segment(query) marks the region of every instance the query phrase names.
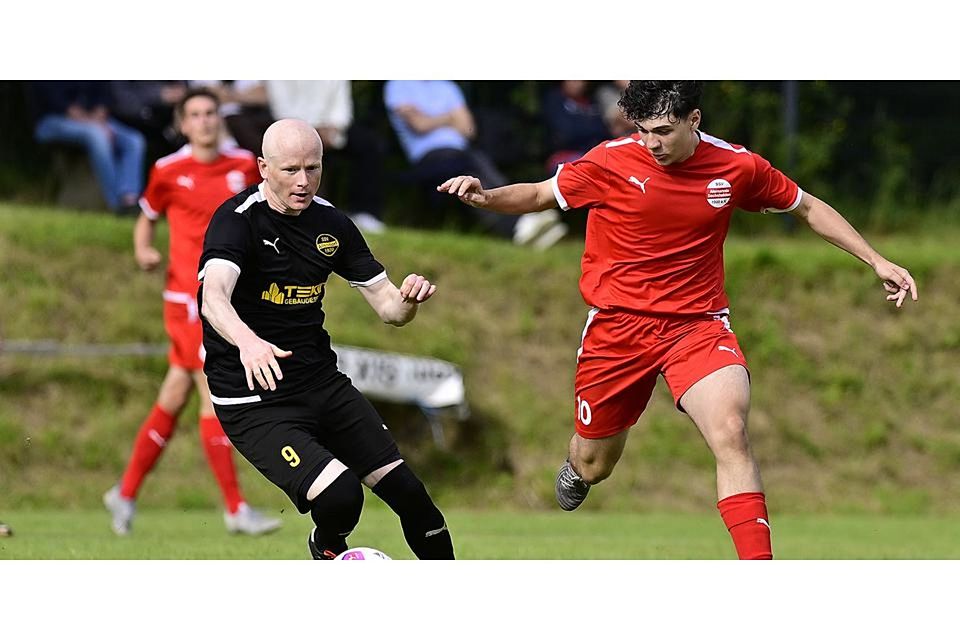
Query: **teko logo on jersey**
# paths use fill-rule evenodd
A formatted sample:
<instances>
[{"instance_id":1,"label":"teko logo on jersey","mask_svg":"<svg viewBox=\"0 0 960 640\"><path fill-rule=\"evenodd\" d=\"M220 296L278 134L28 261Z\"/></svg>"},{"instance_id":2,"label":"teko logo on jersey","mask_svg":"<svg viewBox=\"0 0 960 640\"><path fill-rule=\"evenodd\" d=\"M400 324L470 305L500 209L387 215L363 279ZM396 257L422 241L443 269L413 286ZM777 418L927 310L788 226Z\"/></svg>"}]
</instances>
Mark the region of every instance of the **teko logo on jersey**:
<instances>
[{"instance_id":1,"label":"teko logo on jersey","mask_svg":"<svg viewBox=\"0 0 960 640\"><path fill-rule=\"evenodd\" d=\"M706 192L706 198L708 203L715 208L721 208L730 202L732 194L732 189L731 185L727 180L720 178L716 178L707 185Z\"/></svg>"},{"instance_id":2,"label":"teko logo on jersey","mask_svg":"<svg viewBox=\"0 0 960 640\"><path fill-rule=\"evenodd\" d=\"M338 249L340 245L339 241L334 237L328 234L320 234L316 240L316 245L319 252L325 256L330 257L334 255Z\"/></svg>"},{"instance_id":3,"label":"teko logo on jersey","mask_svg":"<svg viewBox=\"0 0 960 640\"><path fill-rule=\"evenodd\" d=\"M287 285L282 286L275 283L271 283L266 291L262 292L261 299L279 305L287 305L310 304L317 302L323 295L324 287L323 283L311 286Z\"/></svg>"}]
</instances>

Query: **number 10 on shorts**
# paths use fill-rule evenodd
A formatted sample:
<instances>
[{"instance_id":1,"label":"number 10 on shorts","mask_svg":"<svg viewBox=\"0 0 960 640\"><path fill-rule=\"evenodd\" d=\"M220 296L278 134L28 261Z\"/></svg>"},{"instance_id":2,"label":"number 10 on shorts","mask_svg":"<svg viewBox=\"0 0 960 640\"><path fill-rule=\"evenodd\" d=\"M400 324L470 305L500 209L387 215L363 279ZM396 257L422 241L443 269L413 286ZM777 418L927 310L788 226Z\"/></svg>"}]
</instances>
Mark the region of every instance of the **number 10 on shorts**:
<instances>
[{"instance_id":1,"label":"number 10 on shorts","mask_svg":"<svg viewBox=\"0 0 960 640\"><path fill-rule=\"evenodd\" d=\"M577 415L578 419L584 426L588 426L592 420L592 411L590 405L578 395L576 399L577 407Z\"/></svg>"}]
</instances>

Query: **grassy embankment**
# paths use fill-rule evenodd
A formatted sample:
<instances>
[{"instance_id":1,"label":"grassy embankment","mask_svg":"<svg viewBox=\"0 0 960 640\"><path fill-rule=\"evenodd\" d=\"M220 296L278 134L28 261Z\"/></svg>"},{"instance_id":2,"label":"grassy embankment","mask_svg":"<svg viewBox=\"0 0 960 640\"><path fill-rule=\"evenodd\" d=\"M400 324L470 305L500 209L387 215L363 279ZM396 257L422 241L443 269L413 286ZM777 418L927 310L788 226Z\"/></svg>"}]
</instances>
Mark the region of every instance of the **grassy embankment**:
<instances>
[{"instance_id":1,"label":"grassy embankment","mask_svg":"<svg viewBox=\"0 0 960 640\"><path fill-rule=\"evenodd\" d=\"M890 307L872 273L856 260L802 231L797 238L730 238L727 247L727 281L733 309L732 322L751 365L754 383L751 422L752 441L763 471L772 513L960 514L960 434L956 427L960 389L960 286L957 282L959 232L873 239L877 248L915 273L922 301L898 311ZM473 416L466 424L448 423L449 450L436 450L420 415L401 407L381 406L401 446L443 506L552 509L553 477L572 429L574 357L587 311L577 291L581 242L573 239L541 255L484 238L393 229L369 242L396 282L411 270L426 274L438 283L441 291L412 324L400 330L381 324L356 292L334 277L324 303L335 342L438 357L458 363L464 370ZM101 494L120 474L137 427L153 401L166 358L57 359L0 354L0 511L66 508L97 509ZM162 275L137 272L130 253L131 220L0 204L0 330L7 340L47 339L99 343L162 342L161 301ZM585 509L713 514L713 459L692 424L674 409L661 382L613 477L592 492ZM199 449L192 405L166 455L141 492L140 510L215 508L218 494ZM290 508L283 496L240 460L243 483L252 502L272 508Z\"/></svg>"}]
</instances>

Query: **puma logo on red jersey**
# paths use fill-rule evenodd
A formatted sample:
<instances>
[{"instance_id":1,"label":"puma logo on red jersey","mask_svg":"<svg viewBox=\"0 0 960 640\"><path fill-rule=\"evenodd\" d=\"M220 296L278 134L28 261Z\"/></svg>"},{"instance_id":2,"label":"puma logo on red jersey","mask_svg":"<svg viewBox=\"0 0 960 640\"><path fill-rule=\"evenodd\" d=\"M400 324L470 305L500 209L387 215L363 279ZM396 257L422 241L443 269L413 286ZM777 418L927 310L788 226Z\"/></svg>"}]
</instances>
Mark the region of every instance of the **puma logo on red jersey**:
<instances>
[{"instance_id":1,"label":"puma logo on red jersey","mask_svg":"<svg viewBox=\"0 0 960 640\"><path fill-rule=\"evenodd\" d=\"M640 187L641 191L645 194L645 187L646 183L650 180L650 176L642 181L638 180L635 176L630 176L627 181Z\"/></svg>"}]
</instances>

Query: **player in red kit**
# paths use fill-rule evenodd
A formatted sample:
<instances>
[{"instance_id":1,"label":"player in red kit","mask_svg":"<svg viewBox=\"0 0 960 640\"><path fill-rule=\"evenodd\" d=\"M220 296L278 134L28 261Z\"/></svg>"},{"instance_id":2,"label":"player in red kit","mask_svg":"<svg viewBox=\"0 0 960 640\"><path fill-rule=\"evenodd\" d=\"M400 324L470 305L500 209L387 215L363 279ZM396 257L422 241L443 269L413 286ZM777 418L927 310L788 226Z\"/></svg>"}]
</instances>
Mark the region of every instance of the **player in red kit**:
<instances>
[{"instance_id":1,"label":"player in red kit","mask_svg":"<svg viewBox=\"0 0 960 640\"><path fill-rule=\"evenodd\" d=\"M701 83L690 81L631 81L619 103L626 117L638 127L638 133L598 145L580 159L560 166L552 179L534 184L516 184L486 191L475 177L461 176L445 181L437 190L456 195L467 204L506 213L589 207L580 291L590 309L578 354L575 386L576 430L556 482L556 498L564 511L578 508L591 486L608 477L622 454L629 430L646 408L658 375L663 375L679 410L685 412L699 429L717 461L718 508L741 559L772 559L769 521L760 475L747 435L750 382L746 361L731 326L723 272L723 245L733 210L778 213L789 212L805 221L815 233L870 265L881 280L890 300L899 308L908 295L917 300L917 286L908 272L879 255L836 210L797 186L761 156L699 131Z\"/></svg>"},{"instance_id":2,"label":"player in red kit","mask_svg":"<svg viewBox=\"0 0 960 640\"><path fill-rule=\"evenodd\" d=\"M169 261L164 293L164 324L170 341L169 368L152 411L141 426L120 484L111 488L104 496L104 502L112 516L112 529L120 536L130 532L135 509L134 501L144 479L159 458L194 387L200 395L200 436L207 459L221 489L225 507L225 523L229 532L256 535L274 530L280 526L280 520L267 517L247 505L239 489L230 441L225 435L212 407L208 385L203 372L202 331L196 300L198 285L196 276L204 235L211 217L222 202L259 180L259 171L253 153L233 147L221 146L222 121L218 114L219 102L214 93L201 89L187 93L176 109L181 131L189 142L178 151L157 161L151 173L146 190L140 201L142 211L134 230L135 258L140 268L149 271L160 265L163 256L153 247L155 223L164 214L170 227Z\"/></svg>"}]
</instances>

